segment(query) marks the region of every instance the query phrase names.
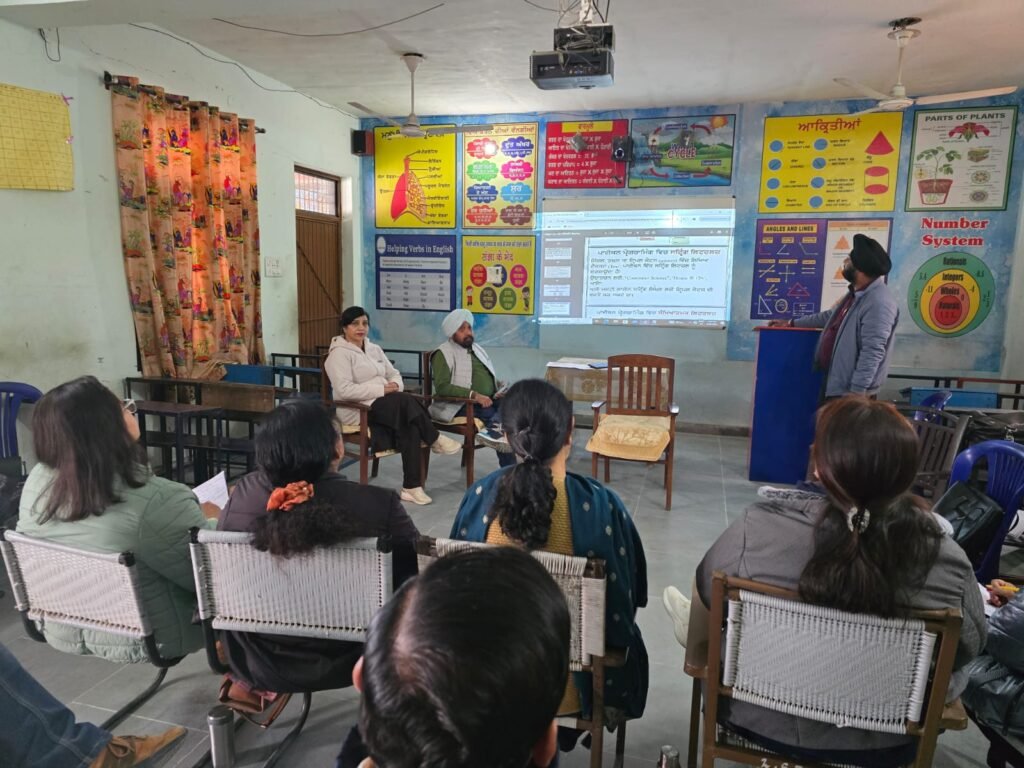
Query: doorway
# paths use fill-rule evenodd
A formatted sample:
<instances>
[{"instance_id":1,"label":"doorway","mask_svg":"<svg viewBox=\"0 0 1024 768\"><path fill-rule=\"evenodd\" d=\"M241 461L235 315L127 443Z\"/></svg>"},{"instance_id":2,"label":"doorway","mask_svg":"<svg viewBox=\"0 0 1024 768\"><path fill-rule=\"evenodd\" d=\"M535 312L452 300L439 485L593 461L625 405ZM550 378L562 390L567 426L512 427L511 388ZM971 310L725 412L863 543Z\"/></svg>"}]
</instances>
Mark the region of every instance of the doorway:
<instances>
[{"instance_id":1,"label":"doorway","mask_svg":"<svg viewBox=\"0 0 1024 768\"><path fill-rule=\"evenodd\" d=\"M324 354L333 336L338 332L338 321L343 308L340 199L340 179L335 176L295 166L297 301L299 353L311 355Z\"/></svg>"}]
</instances>

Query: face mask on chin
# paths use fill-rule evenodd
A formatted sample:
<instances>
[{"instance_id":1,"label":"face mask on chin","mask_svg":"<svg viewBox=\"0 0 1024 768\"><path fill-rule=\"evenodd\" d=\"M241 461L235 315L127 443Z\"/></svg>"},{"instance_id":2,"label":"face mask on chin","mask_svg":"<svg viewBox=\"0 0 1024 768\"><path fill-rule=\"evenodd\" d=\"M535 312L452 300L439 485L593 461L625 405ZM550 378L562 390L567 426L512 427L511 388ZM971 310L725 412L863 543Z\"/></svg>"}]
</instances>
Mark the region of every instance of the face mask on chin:
<instances>
[{"instance_id":1,"label":"face mask on chin","mask_svg":"<svg viewBox=\"0 0 1024 768\"><path fill-rule=\"evenodd\" d=\"M842 270L842 275L847 282L851 284L855 283L856 270L854 266L852 264L844 266Z\"/></svg>"}]
</instances>

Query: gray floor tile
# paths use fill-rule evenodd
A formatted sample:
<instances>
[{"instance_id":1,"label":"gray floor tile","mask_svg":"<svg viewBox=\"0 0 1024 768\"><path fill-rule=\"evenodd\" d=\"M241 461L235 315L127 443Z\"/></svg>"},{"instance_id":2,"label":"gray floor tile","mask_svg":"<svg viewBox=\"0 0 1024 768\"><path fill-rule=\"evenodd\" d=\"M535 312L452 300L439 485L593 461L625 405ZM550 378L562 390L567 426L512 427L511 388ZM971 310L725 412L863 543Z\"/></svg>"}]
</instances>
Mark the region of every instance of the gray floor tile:
<instances>
[{"instance_id":1,"label":"gray floor tile","mask_svg":"<svg viewBox=\"0 0 1024 768\"><path fill-rule=\"evenodd\" d=\"M710 544L756 497L757 484L746 481L747 439L685 434L678 437L672 509L665 511L662 468L628 462L612 462L612 486L632 513L645 547L648 563L648 606L638 614L651 665L650 693L645 717L628 725L625 768L655 765L662 744L674 744L684 757L690 709L690 681L682 671L682 650L676 641L660 600L664 587L674 584L688 595L695 568ZM152 673L146 666L120 667L96 659L67 656L25 637L9 594L0 600L0 639L44 685L83 719L101 721L148 681ZM119 733L156 733L175 723L190 729L183 745L162 767L188 768L207 747L205 714L215 702L219 679L208 670L203 654L194 654L168 673L166 688L117 729ZM343 738L358 716L358 696L353 689L316 693L305 732L282 761L281 766L332 766ZM435 503L424 507L406 506L421 532L446 537L467 486L457 457L432 456L427 488ZM986 742L973 726L967 732L943 734L934 765L940 768L983 768ZM238 766L258 765L284 736L300 709L295 699L278 723L266 733L247 725L238 734ZM580 429L575 434L569 469L589 477L592 462L584 447L590 432ZM397 488L401 485L401 462L396 458L382 461L375 485ZM589 751L580 747L561 758L561 765L576 768L589 766ZM477 451L477 478L481 478L498 467L492 451ZM1024 572L1024 549L1007 556L1009 566ZM606 738L606 757L614 748L614 735ZM354 478L354 467L344 471Z\"/></svg>"}]
</instances>

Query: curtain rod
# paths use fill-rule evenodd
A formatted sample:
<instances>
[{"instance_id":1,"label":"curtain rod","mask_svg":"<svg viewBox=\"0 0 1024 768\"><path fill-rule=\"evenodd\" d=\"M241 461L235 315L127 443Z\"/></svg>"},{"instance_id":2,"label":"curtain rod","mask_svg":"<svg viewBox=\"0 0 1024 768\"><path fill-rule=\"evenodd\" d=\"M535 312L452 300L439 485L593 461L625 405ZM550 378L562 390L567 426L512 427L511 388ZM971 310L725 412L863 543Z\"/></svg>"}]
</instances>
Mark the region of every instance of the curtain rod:
<instances>
[{"instance_id":1,"label":"curtain rod","mask_svg":"<svg viewBox=\"0 0 1024 768\"><path fill-rule=\"evenodd\" d=\"M105 89L109 91L111 87L117 83L117 77L112 75L110 72L105 70L103 73L102 80ZM257 126L254 131L258 134L267 134L267 129Z\"/></svg>"}]
</instances>

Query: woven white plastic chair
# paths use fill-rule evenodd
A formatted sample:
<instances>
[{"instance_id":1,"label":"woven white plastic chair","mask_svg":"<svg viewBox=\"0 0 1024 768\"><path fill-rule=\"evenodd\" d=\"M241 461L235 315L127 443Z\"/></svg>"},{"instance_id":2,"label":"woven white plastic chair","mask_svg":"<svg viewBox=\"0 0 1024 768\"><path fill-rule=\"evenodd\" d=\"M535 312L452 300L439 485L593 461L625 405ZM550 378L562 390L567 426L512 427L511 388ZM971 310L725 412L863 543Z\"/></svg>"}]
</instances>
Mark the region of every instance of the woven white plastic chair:
<instances>
[{"instance_id":1,"label":"woven white plastic chair","mask_svg":"<svg viewBox=\"0 0 1024 768\"><path fill-rule=\"evenodd\" d=\"M141 597L134 555L130 552L116 553L97 553L32 537L4 529L0 538L0 547L16 604L27 634L37 641L47 642L39 626L53 623L127 637L141 642L145 647L148 659L159 671L151 685L101 725L108 730L113 728L153 695L163 682L168 668L178 663L182 657L168 658L161 656Z\"/></svg>"},{"instance_id":2,"label":"woven white plastic chair","mask_svg":"<svg viewBox=\"0 0 1024 768\"><path fill-rule=\"evenodd\" d=\"M724 696L786 714L843 727L919 737L916 765L931 765L961 623L959 611L916 612L904 620L849 613L800 602L794 593L759 583L714 574L706 682L702 765L709 768L717 757L762 766L768 752L727 737L717 725L718 697ZM690 765L695 765L694 744L691 740ZM690 717L700 717L698 701Z\"/></svg>"},{"instance_id":3,"label":"woven white plastic chair","mask_svg":"<svg viewBox=\"0 0 1024 768\"><path fill-rule=\"evenodd\" d=\"M393 595L392 558L389 539L358 539L284 559L253 548L251 533L193 529L190 547L209 666L219 674L230 671L218 658L215 631L220 630L362 642L374 614ZM303 692L303 706L296 724L264 764L265 768L271 768L302 730L310 708L312 691Z\"/></svg>"},{"instance_id":4,"label":"woven white plastic chair","mask_svg":"<svg viewBox=\"0 0 1024 768\"><path fill-rule=\"evenodd\" d=\"M590 750L592 768L598 768L602 763L604 726L604 668L610 666L621 666L625 661L624 653L605 648L606 573L604 561L600 559L570 556L535 550L530 554L541 563L560 587L568 605L571 625L570 650L570 669L575 672L590 672L593 678L592 719L586 720L570 716L558 718L559 725L589 731L592 739ZM420 537L417 546L420 570L426 568L433 559L468 549L495 546L483 543ZM621 766L624 760L625 726L624 720L617 727L615 767Z\"/></svg>"}]
</instances>

